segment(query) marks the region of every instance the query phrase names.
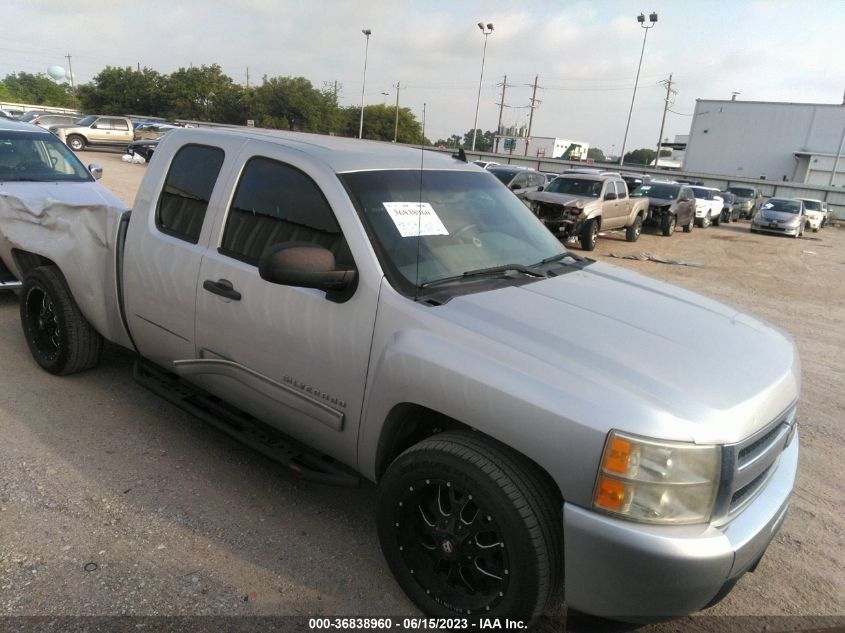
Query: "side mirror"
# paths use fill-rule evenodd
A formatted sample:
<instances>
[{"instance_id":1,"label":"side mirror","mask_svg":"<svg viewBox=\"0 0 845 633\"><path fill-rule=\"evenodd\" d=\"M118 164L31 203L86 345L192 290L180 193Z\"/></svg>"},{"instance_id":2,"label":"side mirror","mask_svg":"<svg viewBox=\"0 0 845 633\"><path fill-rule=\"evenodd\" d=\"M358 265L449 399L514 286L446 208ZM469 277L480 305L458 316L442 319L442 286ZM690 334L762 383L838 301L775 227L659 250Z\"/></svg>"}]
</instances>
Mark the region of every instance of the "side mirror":
<instances>
[{"instance_id":1,"label":"side mirror","mask_svg":"<svg viewBox=\"0 0 845 633\"><path fill-rule=\"evenodd\" d=\"M522 187L520 184L516 183L510 185L510 189L515 191L521 189Z\"/></svg>"},{"instance_id":2,"label":"side mirror","mask_svg":"<svg viewBox=\"0 0 845 633\"><path fill-rule=\"evenodd\" d=\"M103 169L101 165L94 163L88 164L88 169L92 176L97 180L101 179L103 175Z\"/></svg>"},{"instance_id":3,"label":"side mirror","mask_svg":"<svg viewBox=\"0 0 845 633\"><path fill-rule=\"evenodd\" d=\"M544 186L542 185L541 185L537 187L537 191L540 192L544 190Z\"/></svg>"},{"instance_id":4,"label":"side mirror","mask_svg":"<svg viewBox=\"0 0 845 633\"><path fill-rule=\"evenodd\" d=\"M261 278L275 284L319 289L328 292L342 291L347 288L355 281L357 274L356 269L337 269L333 253L321 246L312 243L288 242L271 246L260 257L258 269Z\"/></svg>"},{"instance_id":5,"label":"side mirror","mask_svg":"<svg viewBox=\"0 0 845 633\"><path fill-rule=\"evenodd\" d=\"M605 195L604 199L605 201L609 201L616 200L618 195L614 192L610 192Z\"/></svg>"}]
</instances>

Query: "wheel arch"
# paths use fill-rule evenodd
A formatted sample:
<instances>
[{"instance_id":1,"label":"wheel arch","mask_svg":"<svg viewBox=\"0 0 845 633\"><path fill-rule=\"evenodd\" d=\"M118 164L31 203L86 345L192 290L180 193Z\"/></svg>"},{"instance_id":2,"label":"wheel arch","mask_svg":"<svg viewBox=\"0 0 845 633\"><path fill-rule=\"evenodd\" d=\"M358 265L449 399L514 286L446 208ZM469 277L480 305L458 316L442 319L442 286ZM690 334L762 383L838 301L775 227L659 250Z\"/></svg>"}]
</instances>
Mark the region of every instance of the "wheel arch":
<instances>
[{"instance_id":1,"label":"wheel arch","mask_svg":"<svg viewBox=\"0 0 845 633\"><path fill-rule=\"evenodd\" d=\"M559 502L563 503L563 494L551 474L538 463L523 453L489 435L447 415L426 406L410 402L404 402L394 406L388 414L383 425L376 454L375 473L376 481L380 481L389 466L402 452L424 439L447 431L456 430L470 431L492 443L513 453L532 465L541 478Z\"/></svg>"},{"instance_id":2,"label":"wheel arch","mask_svg":"<svg viewBox=\"0 0 845 633\"><path fill-rule=\"evenodd\" d=\"M11 252L14 265L17 270L18 277L21 281L26 276L28 272L35 268L42 266L58 266L54 261L45 256L32 252L15 248Z\"/></svg>"}]
</instances>

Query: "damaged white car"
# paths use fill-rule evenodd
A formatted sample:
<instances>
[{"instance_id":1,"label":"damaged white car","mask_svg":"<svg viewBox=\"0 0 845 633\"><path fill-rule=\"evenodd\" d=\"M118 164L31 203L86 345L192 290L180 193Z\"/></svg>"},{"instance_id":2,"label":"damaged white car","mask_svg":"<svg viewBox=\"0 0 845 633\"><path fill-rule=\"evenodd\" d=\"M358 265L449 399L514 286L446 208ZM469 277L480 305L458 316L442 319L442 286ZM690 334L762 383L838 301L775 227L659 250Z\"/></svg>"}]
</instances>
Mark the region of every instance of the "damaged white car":
<instances>
[{"instance_id":1,"label":"damaged white car","mask_svg":"<svg viewBox=\"0 0 845 633\"><path fill-rule=\"evenodd\" d=\"M68 235L64 248L72 250L75 242L69 236L79 231L100 233L95 223L86 222L86 215L92 213L92 209L106 207L120 209L126 208L115 195L95 181L102 176L102 168L95 164L85 167L69 148L47 131L31 125L0 119L0 206L16 213L5 214L10 223L6 233L23 234L45 222L47 208L53 213L59 208L78 209L77 221L60 235ZM14 290L20 287L20 283L0 260L0 290ZM75 258L83 268L90 263L90 254L78 253ZM69 222L57 215L54 222ZM106 236L102 235L99 241L105 246Z\"/></svg>"}]
</instances>

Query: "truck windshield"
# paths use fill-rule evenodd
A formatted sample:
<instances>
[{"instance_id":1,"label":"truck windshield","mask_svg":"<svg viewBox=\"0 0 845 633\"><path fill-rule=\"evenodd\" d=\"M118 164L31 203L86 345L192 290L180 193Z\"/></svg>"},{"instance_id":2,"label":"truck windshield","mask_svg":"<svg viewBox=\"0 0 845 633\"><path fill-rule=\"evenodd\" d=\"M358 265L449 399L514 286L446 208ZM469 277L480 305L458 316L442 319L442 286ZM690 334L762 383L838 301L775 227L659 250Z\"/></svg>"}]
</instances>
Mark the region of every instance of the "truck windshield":
<instances>
[{"instance_id":1,"label":"truck windshield","mask_svg":"<svg viewBox=\"0 0 845 633\"><path fill-rule=\"evenodd\" d=\"M567 258L567 251L517 197L489 174L479 172L435 170L384 170L340 174L357 205L388 276L401 292L411 293L427 283L482 269L510 266L531 266L551 257ZM507 276L515 270L509 268L502 276ZM478 281L478 276L465 279Z\"/></svg>"},{"instance_id":2,"label":"truck windshield","mask_svg":"<svg viewBox=\"0 0 845 633\"><path fill-rule=\"evenodd\" d=\"M43 182L66 181L81 182L94 180L92 176L70 149L50 133L37 132L0 131L0 181L28 181Z\"/></svg>"},{"instance_id":3,"label":"truck windshield","mask_svg":"<svg viewBox=\"0 0 845 633\"><path fill-rule=\"evenodd\" d=\"M753 198L755 194L754 190L749 188L731 187L727 190L739 197L746 198Z\"/></svg>"},{"instance_id":4,"label":"truck windshield","mask_svg":"<svg viewBox=\"0 0 845 633\"><path fill-rule=\"evenodd\" d=\"M600 197L603 181L562 176L553 181L546 190L548 193L561 193L594 198Z\"/></svg>"},{"instance_id":5,"label":"truck windshield","mask_svg":"<svg viewBox=\"0 0 845 633\"><path fill-rule=\"evenodd\" d=\"M811 200L804 200L805 209L812 211L821 211L821 204L819 201Z\"/></svg>"}]
</instances>

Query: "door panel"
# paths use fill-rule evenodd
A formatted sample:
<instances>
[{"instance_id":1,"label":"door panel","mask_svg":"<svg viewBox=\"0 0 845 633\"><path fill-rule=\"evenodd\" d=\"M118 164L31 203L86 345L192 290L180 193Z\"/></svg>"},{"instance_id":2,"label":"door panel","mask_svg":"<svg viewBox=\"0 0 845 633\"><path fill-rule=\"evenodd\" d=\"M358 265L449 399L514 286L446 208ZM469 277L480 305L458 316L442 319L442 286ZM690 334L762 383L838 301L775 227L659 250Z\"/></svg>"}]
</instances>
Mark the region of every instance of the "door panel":
<instances>
[{"instance_id":1,"label":"door panel","mask_svg":"<svg viewBox=\"0 0 845 633\"><path fill-rule=\"evenodd\" d=\"M130 329L141 354L156 363L170 369L174 360L195 358L194 328L196 291L200 265L216 214L223 205L220 201L229 197L224 183L217 181L226 160L234 160L237 145L224 138L217 146L185 145L177 152L170 163L162 169L162 184L156 189L157 199L143 199L144 190L138 193L140 201L134 212L139 215L129 224L124 261L124 280L126 311ZM156 178L153 172L147 174L147 178Z\"/></svg>"},{"instance_id":2,"label":"door panel","mask_svg":"<svg viewBox=\"0 0 845 633\"><path fill-rule=\"evenodd\" d=\"M325 292L316 289L285 286L264 281L258 274L257 263L262 252L275 244L294 241L321 245L333 252L339 265L355 266L325 194L308 173L302 158L282 147L263 147L262 156L244 156L244 167L221 234L207 251L200 268L196 305L196 341L199 358L194 362L177 364L177 372L280 430L348 464L356 464L357 435L378 298L378 287L360 283L352 296L343 302L329 300ZM233 300L203 288L204 281L228 282L241 299ZM341 188L336 178L327 181Z\"/></svg>"}]
</instances>

